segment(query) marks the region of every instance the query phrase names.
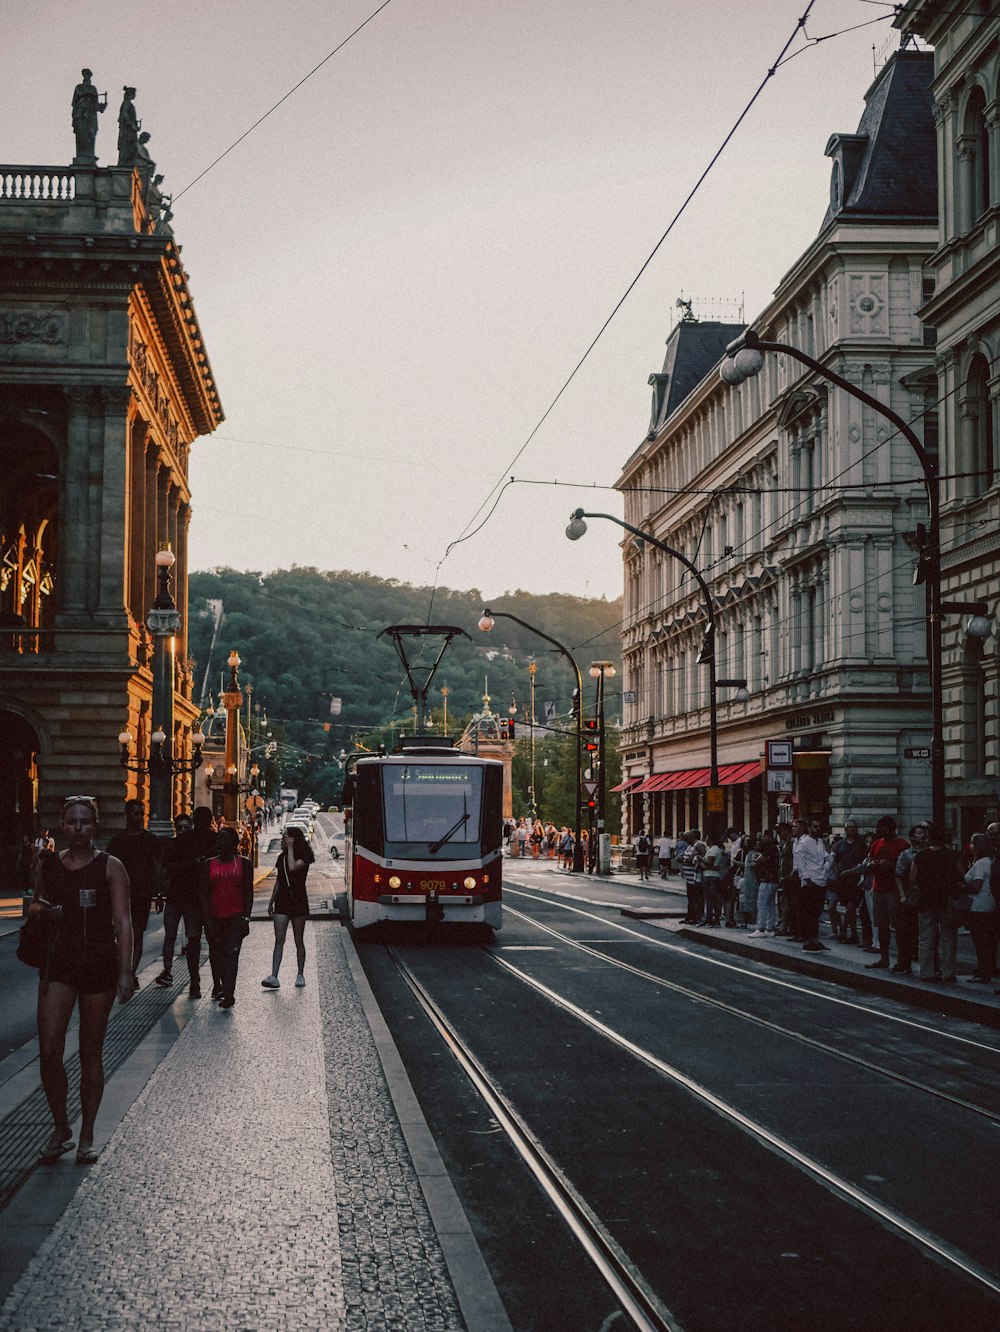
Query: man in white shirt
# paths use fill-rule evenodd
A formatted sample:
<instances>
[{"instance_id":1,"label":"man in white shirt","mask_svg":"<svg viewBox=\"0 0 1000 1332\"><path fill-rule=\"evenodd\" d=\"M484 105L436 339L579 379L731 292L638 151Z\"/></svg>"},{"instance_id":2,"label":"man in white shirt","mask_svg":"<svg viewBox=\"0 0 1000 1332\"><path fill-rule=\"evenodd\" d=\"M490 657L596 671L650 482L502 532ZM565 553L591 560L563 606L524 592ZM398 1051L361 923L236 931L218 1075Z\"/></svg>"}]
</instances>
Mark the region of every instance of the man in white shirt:
<instances>
[{"instance_id":1,"label":"man in white shirt","mask_svg":"<svg viewBox=\"0 0 1000 1332\"><path fill-rule=\"evenodd\" d=\"M804 936L803 951L829 951L819 940L819 924L825 902L828 849L822 835L822 825L815 819L809 822L806 830L795 840L793 848L793 869L799 875L801 906L801 928Z\"/></svg>"},{"instance_id":2,"label":"man in white shirt","mask_svg":"<svg viewBox=\"0 0 1000 1332\"><path fill-rule=\"evenodd\" d=\"M674 846L673 839L665 833L659 839L657 849L660 879L666 879L670 864Z\"/></svg>"}]
</instances>

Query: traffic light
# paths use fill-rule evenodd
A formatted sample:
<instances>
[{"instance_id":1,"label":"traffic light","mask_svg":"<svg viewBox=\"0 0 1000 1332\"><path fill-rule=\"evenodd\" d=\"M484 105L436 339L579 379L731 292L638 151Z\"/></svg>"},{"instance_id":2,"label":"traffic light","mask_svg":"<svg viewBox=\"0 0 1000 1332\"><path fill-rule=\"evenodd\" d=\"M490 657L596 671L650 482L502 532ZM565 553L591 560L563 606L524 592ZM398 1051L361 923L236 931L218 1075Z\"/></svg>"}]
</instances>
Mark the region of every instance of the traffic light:
<instances>
[{"instance_id":1,"label":"traffic light","mask_svg":"<svg viewBox=\"0 0 1000 1332\"><path fill-rule=\"evenodd\" d=\"M583 726L585 734L585 748L587 752L596 752L599 748L600 733L598 721L595 719L585 719Z\"/></svg>"},{"instance_id":2,"label":"traffic light","mask_svg":"<svg viewBox=\"0 0 1000 1332\"><path fill-rule=\"evenodd\" d=\"M508 721L501 721L498 725L498 735L501 740L513 740L515 737L515 724L513 720Z\"/></svg>"}]
</instances>

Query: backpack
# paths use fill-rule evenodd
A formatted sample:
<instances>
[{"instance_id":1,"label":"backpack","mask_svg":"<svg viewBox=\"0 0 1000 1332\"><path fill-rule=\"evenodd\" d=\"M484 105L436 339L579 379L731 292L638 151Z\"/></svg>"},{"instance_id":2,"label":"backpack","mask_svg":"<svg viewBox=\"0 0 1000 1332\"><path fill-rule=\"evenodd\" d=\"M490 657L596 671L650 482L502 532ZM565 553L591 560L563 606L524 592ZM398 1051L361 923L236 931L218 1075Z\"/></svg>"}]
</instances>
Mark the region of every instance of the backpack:
<instances>
[{"instance_id":1,"label":"backpack","mask_svg":"<svg viewBox=\"0 0 1000 1332\"><path fill-rule=\"evenodd\" d=\"M651 843L649 838L643 835L638 838L636 846L637 855L646 855L650 854L651 848Z\"/></svg>"}]
</instances>

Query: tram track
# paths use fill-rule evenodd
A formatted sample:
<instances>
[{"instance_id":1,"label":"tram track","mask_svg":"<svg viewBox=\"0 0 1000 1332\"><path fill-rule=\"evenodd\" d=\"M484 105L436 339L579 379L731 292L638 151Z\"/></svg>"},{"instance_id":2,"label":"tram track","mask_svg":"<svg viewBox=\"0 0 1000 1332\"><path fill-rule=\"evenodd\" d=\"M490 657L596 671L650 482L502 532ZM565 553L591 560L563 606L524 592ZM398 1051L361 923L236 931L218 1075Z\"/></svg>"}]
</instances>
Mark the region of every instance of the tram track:
<instances>
[{"instance_id":1,"label":"tram track","mask_svg":"<svg viewBox=\"0 0 1000 1332\"><path fill-rule=\"evenodd\" d=\"M681 1326L659 1300L626 1255L507 1100L421 982L393 948L387 947L387 952L399 974L473 1086L486 1103L507 1138L628 1316L640 1332L682 1332Z\"/></svg>"},{"instance_id":2,"label":"tram track","mask_svg":"<svg viewBox=\"0 0 1000 1332\"><path fill-rule=\"evenodd\" d=\"M733 1004L606 954L518 911L507 903L506 909L508 913L566 945L611 966L698 1003L736 1017L751 1024L861 1068L876 1075L936 1098L956 1107L983 1117L1000 1126L1000 1113L873 1061L843 1048L833 1045ZM933 1027L914 1024L936 1036L948 1035ZM1000 1054L990 1045L981 1048ZM502 958L493 956L495 961L508 965ZM867 1014L874 1011L860 1005Z\"/></svg>"},{"instance_id":3,"label":"tram track","mask_svg":"<svg viewBox=\"0 0 1000 1332\"><path fill-rule=\"evenodd\" d=\"M797 1146L790 1139L607 1024L491 949L481 950L505 974L615 1046L618 1051L639 1062L815 1184L951 1272L972 1284L993 1301L1000 1297L1000 1277L954 1244L898 1209L883 1202ZM564 1171L552 1160L404 959L389 949L392 962L468 1078L487 1103L497 1122L580 1242L585 1244L589 1255L638 1328L678 1327L671 1314L653 1297L647 1285L584 1200L568 1182ZM920 1093L928 1089L902 1078L908 1089ZM642 1295L637 1310L628 1302ZM651 975L647 978L663 986L663 979ZM822 1054L838 1053L818 1046ZM998 1117L986 1112L986 1118L996 1121ZM967 1109L984 1112L970 1103Z\"/></svg>"}]
</instances>

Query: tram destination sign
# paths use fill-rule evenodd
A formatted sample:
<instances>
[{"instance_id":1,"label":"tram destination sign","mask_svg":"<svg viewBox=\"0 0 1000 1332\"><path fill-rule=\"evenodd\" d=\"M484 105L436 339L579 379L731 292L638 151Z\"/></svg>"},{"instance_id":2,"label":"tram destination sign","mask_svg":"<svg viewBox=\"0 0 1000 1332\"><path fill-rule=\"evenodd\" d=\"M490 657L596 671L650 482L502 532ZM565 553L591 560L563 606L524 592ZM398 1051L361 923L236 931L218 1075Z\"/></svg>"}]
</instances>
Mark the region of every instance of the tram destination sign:
<instances>
[{"instance_id":1,"label":"tram destination sign","mask_svg":"<svg viewBox=\"0 0 1000 1332\"><path fill-rule=\"evenodd\" d=\"M905 759L925 759L929 760L931 756L931 751L929 747L907 747L903 749Z\"/></svg>"}]
</instances>

